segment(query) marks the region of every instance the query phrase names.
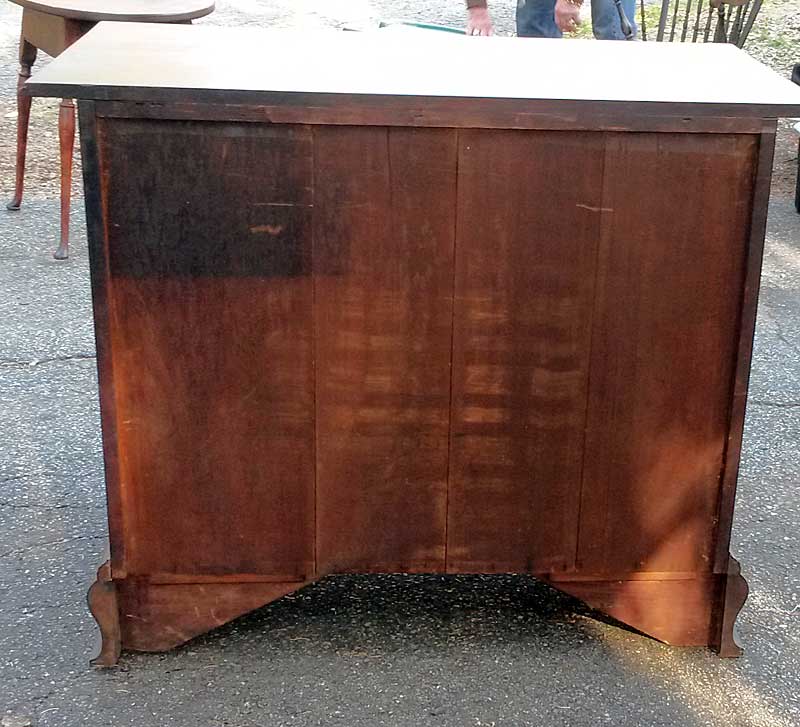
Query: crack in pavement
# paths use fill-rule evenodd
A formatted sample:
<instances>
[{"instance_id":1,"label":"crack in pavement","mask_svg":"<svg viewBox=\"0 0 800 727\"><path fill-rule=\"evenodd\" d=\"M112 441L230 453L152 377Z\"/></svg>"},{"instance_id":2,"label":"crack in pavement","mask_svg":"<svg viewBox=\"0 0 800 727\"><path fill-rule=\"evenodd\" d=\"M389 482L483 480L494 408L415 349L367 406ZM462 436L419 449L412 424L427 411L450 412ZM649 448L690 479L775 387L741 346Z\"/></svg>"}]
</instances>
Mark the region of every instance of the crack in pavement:
<instances>
[{"instance_id":1,"label":"crack in pavement","mask_svg":"<svg viewBox=\"0 0 800 727\"><path fill-rule=\"evenodd\" d=\"M752 400L748 403L752 405L771 407L782 408L800 408L800 402L776 402L761 400Z\"/></svg>"},{"instance_id":2,"label":"crack in pavement","mask_svg":"<svg viewBox=\"0 0 800 727\"><path fill-rule=\"evenodd\" d=\"M42 503L15 503L8 501L0 501L0 507L5 507L19 509L38 509L47 511L67 509L82 509L87 510L98 509L102 506L94 506L70 504L50 505Z\"/></svg>"},{"instance_id":3,"label":"crack in pavement","mask_svg":"<svg viewBox=\"0 0 800 727\"><path fill-rule=\"evenodd\" d=\"M74 354L76 355L63 356L29 360L9 359L0 359L0 366L5 367L35 367L41 364L66 362L75 361L79 361L96 360L96 354Z\"/></svg>"},{"instance_id":4,"label":"crack in pavement","mask_svg":"<svg viewBox=\"0 0 800 727\"><path fill-rule=\"evenodd\" d=\"M787 314L783 306L772 303L767 300L763 300L762 303L771 313L770 318L775 327L774 332L777 338L789 347L793 351L800 355L800 347L788 338L787 338L781 323L781 318Z\"/></svg>"},{"instance_id":5,"label":"crack in pavement","mask_svg":"<svg viewBox=\"0 0 800 727\"><path fill-rule=\"evenodd\" d=\"M62 677L62 683L58 685L51 682L51 686L45 687L46 692L41 694L35 694L28 697L32 710L26 705L25 712L31 712L40 716L50 710L42 709L49 699L57 695L72 687L79 682L87 679L87 672L64 675ZM31 725L35 723L31 722Z\"/></svg>"},{"instance_id":6,"label":"crack in pavement","mask_svg":"<svg viewBox=\"0 0 800 727\"><path fill-rule=\"evenodd\" d=\"M50 541L41 542L18 548L13 549L0 553L0 558L4 558L8 556L25 552L36 548L69 543L81 540L93 540L106 538L106 535L80 535L82 536L77 536Z\"/></svg>"},{"instance_id":7,"label":"crack in pavement","mask_svg":"<svg viewBox=\"0 0 800 727\"><path fill-rule=\"evenodd\" d=\"M777 337L794 351L800 356L800 348L791 341L786 337L780 324L776 322L776 330L775 332Z\"/></svg>"}]
</instances>

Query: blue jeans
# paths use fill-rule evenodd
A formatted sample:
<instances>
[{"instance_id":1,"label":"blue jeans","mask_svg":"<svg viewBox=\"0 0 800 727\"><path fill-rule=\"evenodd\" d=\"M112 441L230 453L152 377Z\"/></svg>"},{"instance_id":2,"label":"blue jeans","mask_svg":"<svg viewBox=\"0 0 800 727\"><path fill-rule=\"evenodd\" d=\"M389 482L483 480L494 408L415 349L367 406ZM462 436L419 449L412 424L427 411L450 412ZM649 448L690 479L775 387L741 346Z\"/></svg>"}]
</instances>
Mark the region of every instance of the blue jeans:
<instances>
[{"instance_id":1,"label":"blue jeans","mask_svg":"<svg viewBox=\"0 0 800 727\"><path fill-rule=\"evenodd\" d=\"M562 38L562 33L555 24L554 16L555 0L518 0L516 19L518 36L526 37ZM602 40L625 40L620 26L619 15L613 0L591 0L592 25L595 38ZM636 0L622 0L621 4L635 31Z\"/></svg>"}]
</instances>

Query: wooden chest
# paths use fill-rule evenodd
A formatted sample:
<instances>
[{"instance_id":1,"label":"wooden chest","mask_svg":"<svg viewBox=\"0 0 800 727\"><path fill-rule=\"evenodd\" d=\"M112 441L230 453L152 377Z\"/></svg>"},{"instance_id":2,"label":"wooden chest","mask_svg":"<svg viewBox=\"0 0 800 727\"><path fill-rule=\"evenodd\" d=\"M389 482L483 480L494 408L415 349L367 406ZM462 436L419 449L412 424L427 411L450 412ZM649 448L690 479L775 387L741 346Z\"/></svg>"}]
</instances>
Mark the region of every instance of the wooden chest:
<instances>
[{"instance_id":1,"label":"wooden chest","mask_svg":"<svg viewBox=\"0 0 800 727\"><path fill-rule=\"evenodd\" d=\"M645 633L674 645L709 645L723 655L739 654L731 629L748 590L729 549L777 116L800 113L800 92L733 47L425 37L410 41L390 34L296 33L100 24L28 84L32 93L79 98L112 553L89 596L105 638L98 664L113 664L122 649L165 650L328 574L388 572L532 574Z\"/></svg>"}]
</instances>

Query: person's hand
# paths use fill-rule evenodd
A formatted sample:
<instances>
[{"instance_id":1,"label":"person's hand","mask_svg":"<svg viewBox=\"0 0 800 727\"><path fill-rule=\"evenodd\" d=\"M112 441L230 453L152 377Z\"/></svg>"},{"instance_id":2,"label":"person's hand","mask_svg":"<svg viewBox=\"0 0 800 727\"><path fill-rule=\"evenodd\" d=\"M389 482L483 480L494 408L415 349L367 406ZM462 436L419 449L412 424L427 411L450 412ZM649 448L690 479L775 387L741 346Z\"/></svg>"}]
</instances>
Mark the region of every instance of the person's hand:
<instances>
[{"instance_id":1,"label":"person's hand","mask_svg":"<svg viewBox=\"0 0 800 727\"><path fill-rule=\"evenodd\" d=\"M581 23L580 16L580 4L571 0L556 0L554 16L556 26L563 32L574 32Z\"/></svg>"},{"instance_id":2,"label":"person's hand","mask_svg":"<svg viewBox=\"0 0 800 727\"><path fill-rule=\"evenodd\" d=\"M488 8L484 7L473 7L468 9L468 19L467 23L466 34L472 36L489 36L493 34L493 26L490 14Z\"/></svg>"}]
</instances>

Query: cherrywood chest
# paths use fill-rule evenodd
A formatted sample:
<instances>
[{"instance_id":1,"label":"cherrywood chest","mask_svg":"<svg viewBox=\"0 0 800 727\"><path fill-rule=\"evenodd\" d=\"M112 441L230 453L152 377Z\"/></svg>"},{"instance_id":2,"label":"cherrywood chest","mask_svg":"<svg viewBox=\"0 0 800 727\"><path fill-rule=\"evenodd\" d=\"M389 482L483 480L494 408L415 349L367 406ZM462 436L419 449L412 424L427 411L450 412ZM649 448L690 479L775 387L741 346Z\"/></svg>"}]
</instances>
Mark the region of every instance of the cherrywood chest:
<instances>
[{"instance_id":1,"label":"cherrywood chest","mask_svg":"<svg viewBox=\"0 0 800 727\"><path fill-rule=\"evenodd\" d=\"M89 594L105 639L100 664L114 663L122 649L163 651L328 574L388 572L532 574L646 634L674 645L708 645L723 655L738 655L732 625L748 591L729 550L777 116L800 113L800 91L732 46L586 42L345 33L310 33L103 23L28 82L31 93L79 98L112 555Z\"/></svg>"}]
</instances>

